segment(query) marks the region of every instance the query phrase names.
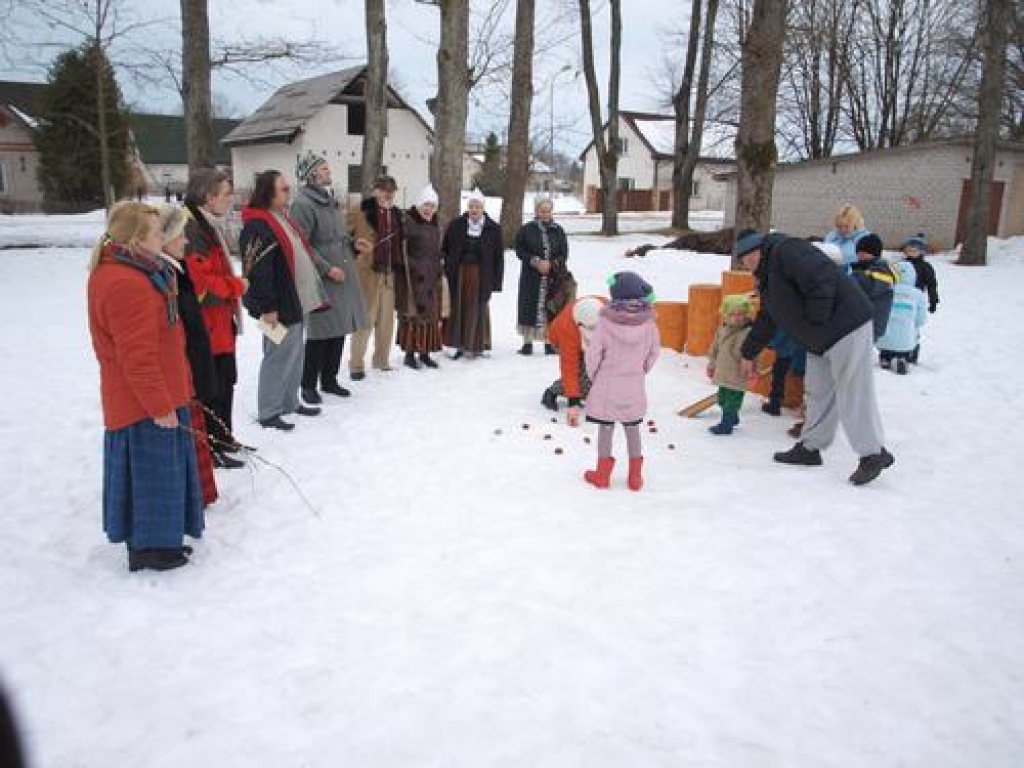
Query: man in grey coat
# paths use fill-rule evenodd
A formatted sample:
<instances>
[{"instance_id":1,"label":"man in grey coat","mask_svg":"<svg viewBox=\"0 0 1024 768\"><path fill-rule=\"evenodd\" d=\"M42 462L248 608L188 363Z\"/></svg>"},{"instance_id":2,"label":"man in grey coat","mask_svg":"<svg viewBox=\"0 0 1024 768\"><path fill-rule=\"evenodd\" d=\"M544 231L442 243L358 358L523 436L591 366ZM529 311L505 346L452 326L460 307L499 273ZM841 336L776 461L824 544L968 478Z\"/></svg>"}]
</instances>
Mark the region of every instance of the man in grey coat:
<instances>
[{"instance_id":1,"label":"man in grey coat","mask_svg":"<svg viewBox=\"0 0 1024 768\"><path fill-rule=\"evenodd\" d=\"M347 398L351 393L339 384L338 377L346 336L368 325L362 296L352 255L352 244L343 222L341 209L333 193L330 167L323 157L308 152L298 162L296 175L303 184L297 192L291 207L291 215L297 227L324 261L322 272L330 306L327 310L309 315L301 388L302 396L307 403L316 404L322 401L316 385L324 392Z\"/></svg>"}]
</instances>

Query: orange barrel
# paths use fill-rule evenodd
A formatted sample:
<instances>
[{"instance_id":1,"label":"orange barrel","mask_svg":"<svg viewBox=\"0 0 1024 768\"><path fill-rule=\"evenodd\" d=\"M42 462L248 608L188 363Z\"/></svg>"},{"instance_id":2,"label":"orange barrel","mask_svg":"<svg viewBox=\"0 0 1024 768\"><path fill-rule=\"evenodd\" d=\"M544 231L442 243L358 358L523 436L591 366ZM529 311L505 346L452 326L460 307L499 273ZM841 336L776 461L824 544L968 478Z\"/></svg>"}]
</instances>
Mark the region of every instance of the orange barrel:
<instances>
[{"instance_id":1,"label":"orange barrel","mask_svg":"<svg viewBox=\"0 0 1024 768\"><path fill-rule=\"evenodd\" d=\"M758 357L756 364L756 368L758 372L765 371L763 376L759 375L755 384L748 391L757 393L767 397L770 395L771 387L771 369L775 359L775 351L770 349L765 349Z\"/></svg>"},{"instance_id":2,"label":"orange barrel","mask_svg":"<svg viewBox=\"0 0 1024 768\"><path fill-rule=\"evenodd\" d=\"M804 397L804 377L795 375L790 371L786 376L785 389L783 401L783 406L787 408L798 409L801 407Z\"/></svg>"},{"instance_id":3,"label":"orange barrel","mask_svg":"<svg viewBox=\"0 0 1024 768\"><path fill-rule=\"evenodd\" d=\"M687 325L687 302L679 302L657 301L654 306L656 321L660 336L661 346L673 349L678 352L682 352L686 341Z\"/></svg>"},{"instance_id":4,"label":"orange barrel","mask_svg":"<svg viewBox=\"0 0 1024 768\"><path fill-rule=\"evenodd\" d=\"M688 302L686 346L687 353L694 356L702 356L707 354L711 347L717 330L721 322L720 309L722 298L722 290L720 286L709 284L694 284L689 287Z\"/></svg>"},{"instance_id":5,"label":"orange barrel","mask_svg":"<svg viewBox=\"0 0 1024 768\"><path fill-rule=\"evenodd\" d=\"M722 297L726 296L740 294L749 294L755 290L755 281L752 273L744 270L726 270L722 272Z\"/></svg>"}]
</instances>

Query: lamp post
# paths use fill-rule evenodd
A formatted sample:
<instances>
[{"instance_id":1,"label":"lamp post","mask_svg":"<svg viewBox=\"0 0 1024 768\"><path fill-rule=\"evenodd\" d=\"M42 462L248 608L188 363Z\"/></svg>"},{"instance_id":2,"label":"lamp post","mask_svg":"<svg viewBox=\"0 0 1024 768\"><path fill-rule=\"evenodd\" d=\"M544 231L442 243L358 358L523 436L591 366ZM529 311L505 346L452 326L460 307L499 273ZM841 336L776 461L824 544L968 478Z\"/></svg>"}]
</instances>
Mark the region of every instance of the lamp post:
<instances>
[{"instance_id":1,"label":"lamp post","mask_svg":"<svg viewBox=\"0 0 1024 768\"><path fill-rule=\"evenodd\" d=\"M561 74L572 70L571 64L564 64L559 70L554 73L549 84L550 112L549 116L550 120L549 125L549 157L551 176L548 187L548 193L552 192L555 173L554 172L555 165L554 150L554 87L557 80Z\"/></svg>"}]
</instances>

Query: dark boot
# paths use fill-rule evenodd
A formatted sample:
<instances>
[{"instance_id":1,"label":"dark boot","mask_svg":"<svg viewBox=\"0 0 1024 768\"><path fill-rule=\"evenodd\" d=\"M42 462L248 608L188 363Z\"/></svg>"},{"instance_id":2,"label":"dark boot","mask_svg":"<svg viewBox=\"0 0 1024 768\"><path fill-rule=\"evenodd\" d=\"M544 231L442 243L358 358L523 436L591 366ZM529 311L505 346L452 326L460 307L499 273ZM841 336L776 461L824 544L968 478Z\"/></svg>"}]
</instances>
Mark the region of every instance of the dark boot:
<instances>
[{"instance_id":1,"label":"dark boot","mask_svg":"<svg viewBox=\"0 0 1024 768\"><path fill-rule=\"evenodd\" d=\"M734 428L739 423L738 415L733 412L723 412L721 420L719 424L708 428L709 432L716 435L728 435L732 433Z\"/></svg>"},{"instance_id":2,"label":"dark boot","mask_svg":"<svg viewBox=\"0 0 1024 768\"><path fill-rule=\"evenodd\" d=\"M558 354L557 350L552 344L546 343L545 346L545 355L554 355Z\"/></svg>"},{"instance_id":3,"label":"dark boot","mask_svg":"<svg viewBox=\"0 0 1024 768\"><path fill-rule=\"evenodd\" d=\"M528 356L533 354L533 347L532 343L524 343L522 347L518 350L518 354Z\"/></svg>"},{"instance_id":4,"label":"dark boot","mask_svg":"<svg viewBox=\"0 0 1024 768\"><path fill-rule=\"evenodd\" d=\"M279 414L275 416L267 419L260 420L259 423L264 428L272 428L284 431L289 431L294 429L294 424L285 421Z\"/></svg>"},{"instance_id":5,"label":"dark boot","mask_svg":"<svg viewBox=\"0 0 1024 768\"><path fill-rule=\"evenodd\" d=\"M816 449L810 449L804 446L803 441L796 443L790 450L783 452L778 452L774 454L774 460L781 463L794 465L809 466L820 466L822 463L820 452Z\"/></svg>"},{"instance_id":6,"label":"dark boot","mask_svg":"<svg viewBox=\"0 0 1024 768\"><path fill-rule=\"evenodd\" d=\"M220 450L212 450L211 453L213 463L216 468L233 469L240 468L245 466L245 462L235 458Z\"/></svg>"},{"instance_id":7,"label":"dark boot","mask_svg":"<svg viewBox=\"0 0 1024 768\"><path fill-rule=\"evenodd\" d=\"M429 354L425 353L420 353L419 360L422 365L428 368L434 369L438 369L439 367L438 363L431 358Z\"/></svg>"},{"instance_id":8,"label":"dark boot","mask_svg":"<svg viewBox=\"0 0 1024 768\"><path fill-rule=\"evenodd\" d=\"M906 375L908 372L908 365L907 360L899 357L896 361L896 373L899 375Z\"/></svg>"},{"instance_id":9,"label":"dark boot","mask_svg":"<svg viewBox=\"0 0 1024 768\"><path fill-rule=\"evenodd\" d=\"M450 356L450 359L455 360L461 360L464 356L464 351L460 349Z\"/></svg>"},{"instance_id":10,"label":"dark boot","mask_svg":"<svg viewBox=\"0 0 1024 768\"><path fill-rule=\"evenodd\" d=\"M918 364L919 350L920 348L918 344L908 355L908 360L911 364L916 365Z\"/></svg>"},{"instance_id":11,"label":"dark boot","mask_svg":"<svg viewBox=\"0 0 1024 768\"><path fill-rule=\"evenodd\" d=\"M128 555L128 563L129 571L134 572L145 569L160 571L171 570L188 564L189 560L180 547L167 549L139 549L129 548Z\"/></svg>"},{"instance_id":12,"label":"dark boot","mask_svg":"<svg viewBox=\"0 0 1024 768\"><path fill-rule=\"evenodd\" d=\"M304 388L301 389L301 398L307 403L311 405L317 405L322 403L322 398L315 388Z\"/></svg>"},{"instance_id":13,"label":"dark boot","mask_svg":"<svg viewBox=\"0 0 1024 768\"><path fill-rule=\"evenodd\" d=\"M336 381L332 381L321 384L321 390L326 393L345 398L350 396L351 392L342 386Z\"/></svg>"},{"instance_id":14,"label":"dark boot","mask_svg":"<svg viewBox=\"0 0 1024 768\"><path fill-rule=\"evenodd\" d=\"M600 489L607 489L610 484L610 477L615 464L615 458L599 458L595 470L585 472L584 477L585 481Z\"/></svg>"},{"instance_id":15,"label":"dark boot","mask_svg":"<svg viewBox=\"0 0 1024 768\"><path fill-rule=\"evenodd\" d=\"M360 370L354 370L350 372L350 376L351 380L356 381L361 381L365 379L366 375L364 371Z\"/></svg>"},{"instance_id":16,"label":"dark boot","mask_svg":"<svg viewBox=\"0 0 1024 768\"><path fill-rule=\"evenodd\" d=\"M557 395L550 387L543 392L541 401L542 405L549 410L556 412L558 411Z\"/></svg>"},{"instance_id":17,"label":"dark boot","mask_svg":"<svg viewBox=\"0 0 1024 768\"><path fill-rule=\"evenodd\" d=\"M310 417L316 416L320 414L322 409L318 407L305 406L300 404L294 411L295 414Z\"/></svg>"},{"instance_id":18,"label":"dark boot","mask_svg":"<svg viewBox=\"0 0 1024 768\"><path fill-rule=\"evenodd\" d=\"M404 364L405 366L418 371L421 367L415 356L414 352L406 352L404 359Z\"/></svg>"},{"instance_id":19,"label":"dark boot","mask_svg":"<svg viewBox=\"0 0 1024 768\"><path fill-rule=\"evenodd\" d=\"M894 456L883 447L879 453L860 458L857 468L848 480L855 485L864 485L878 477L884 469L891 467L895 461Z\"/></svg>"},{"instance_id":20,"label":"dark boot","mask_svg":"<svg viewBox=\"0 0 1024 768\"><path fill-rule=\"evenodd\" d=\"M781 403L773 398L762 404L762 410L763 412L772 416L781 416Z\"/></svg>"}]
</instances>

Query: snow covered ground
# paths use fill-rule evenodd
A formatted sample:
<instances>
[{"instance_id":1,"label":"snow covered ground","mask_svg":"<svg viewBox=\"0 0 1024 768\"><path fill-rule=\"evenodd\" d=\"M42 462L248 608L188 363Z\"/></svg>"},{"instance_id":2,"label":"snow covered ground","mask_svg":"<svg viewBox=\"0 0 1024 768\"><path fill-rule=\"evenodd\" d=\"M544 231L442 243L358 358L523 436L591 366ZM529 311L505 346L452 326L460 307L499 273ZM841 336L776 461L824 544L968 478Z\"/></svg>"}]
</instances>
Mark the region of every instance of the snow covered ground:
<instances>
[{"instance_id":1,"label":"snow covered ground","mask_svg":"<svg viewBox=\"0 0 1024 768\"><path fill-rule=\"evenodd\" d=\"M992 267L968 270L935 258L943 301L926 332L921 365L907 377L877 373L889 445L898 462L873 485L857 489L846 483L856 459L841 438L820 469L773 465L791 419L771 419L749 398L738 433L726 439L705 432L714 417L680 420L676 408L710 392L700 361L666 351L648 382L657 433L644 433L648 484L639 495L626 491L621 470L611 491L597 492L579 479L594 460L591 431L552 423L537 401L558 370L555 359L514 355L515 260L493 305L496 350L489 361L444 363L441 371L377 373L290 434L266 433L253 423L259 338L252 326L240 341L239 435L292 474L316 510L307 509L284 477L262 466L218 475L222 499L208 511L208 529L189 567L163 575L127 573L123 550L104 543L100 527L100 421L96 373L84 316L85 247L96 227L87 219L70 247L0 252L0 304L6 309L0 441L7 532L0 542L0 675L17 707L35 767L484 766L775 768L1013 768L1024 764L1024 534L1020 461L1024 418L1021 372L1024 239L993 244ZM626 235L612 240L574 235L571 264L585 291L599 291L612 270L639 269L665 300L685 297L688 283L716 279L725 259L666 250L626 261L624 250L659 237Z\"/></svg>"}]
</instances>

